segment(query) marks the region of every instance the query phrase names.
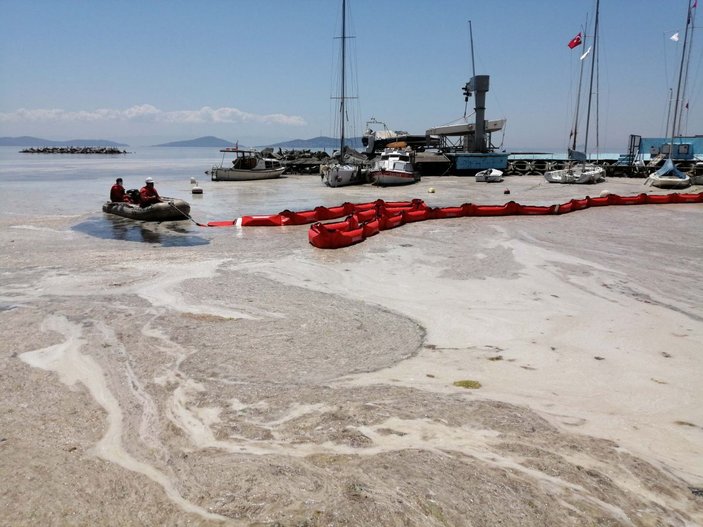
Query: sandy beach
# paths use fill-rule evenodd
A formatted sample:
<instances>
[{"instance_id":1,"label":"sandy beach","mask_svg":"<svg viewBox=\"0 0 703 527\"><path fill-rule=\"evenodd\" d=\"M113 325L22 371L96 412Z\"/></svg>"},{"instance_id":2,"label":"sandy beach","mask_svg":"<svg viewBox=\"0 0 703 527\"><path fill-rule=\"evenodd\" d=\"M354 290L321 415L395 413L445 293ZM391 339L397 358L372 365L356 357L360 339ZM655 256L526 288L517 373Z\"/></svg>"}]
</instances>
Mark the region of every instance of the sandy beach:
<instances>
[{"instance_id":1,"label":"sandy beach","mask_svg":"<svg viewBox=\"0 0 703 527\"><path fill-rule=\"evenodd\" d=\"M703 524L703 204L683 204L599 207L560 216L465 218L419 222L386 231L355 246L330 252L308 244L308 226L261 228L201 228L190 222L145 224L103 217L98 200L90 211L71 214L0 214L0 390L0 525L16 525L565 526L694 526ZM613 179L596 186L549 185L541 176L512 177L499 184L478 184L471 178L426 178L411 187L380 189L370 186L328 189L315 176L290 176L283 181L222 186L206 181L202 198L190 197L193 218L202 221L352 202L420 198L432 205L520 203L546 205L607 191L620 195L673 192L644 186L641 179ZM268 198L264 185L296 186L299 199ZM110 236L92 234L110 224ZM703 192L697 185L684 192Z\"/></svg>"}]
</instances>

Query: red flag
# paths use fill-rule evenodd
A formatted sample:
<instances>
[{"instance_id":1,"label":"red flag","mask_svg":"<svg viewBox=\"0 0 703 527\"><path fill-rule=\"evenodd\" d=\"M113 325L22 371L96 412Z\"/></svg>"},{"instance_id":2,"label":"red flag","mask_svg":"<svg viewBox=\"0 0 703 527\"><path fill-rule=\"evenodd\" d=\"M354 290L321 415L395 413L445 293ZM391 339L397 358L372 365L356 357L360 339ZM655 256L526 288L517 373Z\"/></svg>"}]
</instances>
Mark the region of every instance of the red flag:
<instances>
[{"instance_id":1,"label":"red flag","mask_svg":"<svg viewBox=\"0 0 703 527\"><path fill-rule=\"evenodd\" d=\"M578 33L574 38L569 41L568 46L571 50L572 49L578 46L582 43L581 34L582 33Z\"/></svg>"}]
</instances>

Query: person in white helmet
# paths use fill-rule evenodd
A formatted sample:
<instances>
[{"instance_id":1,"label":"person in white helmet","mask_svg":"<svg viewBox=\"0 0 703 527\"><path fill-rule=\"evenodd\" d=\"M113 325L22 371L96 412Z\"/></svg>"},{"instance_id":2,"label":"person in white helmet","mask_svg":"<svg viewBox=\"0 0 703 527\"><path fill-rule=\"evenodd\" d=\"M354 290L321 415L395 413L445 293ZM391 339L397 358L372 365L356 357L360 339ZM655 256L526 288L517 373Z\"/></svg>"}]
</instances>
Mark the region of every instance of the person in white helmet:
<instances>
[{"instance_id":1,"label":"person in white helmet","mask_svg":"<svg viewBox=\"0 0 703 527\"><path fill-rule=\"evenodd\" d=\"M154 181L151 177L147 177L145 181L145 186L140 189L140 207L146 207L151 205L162 201L157 191L154 186Z\"/></svg>"}]
</instances>

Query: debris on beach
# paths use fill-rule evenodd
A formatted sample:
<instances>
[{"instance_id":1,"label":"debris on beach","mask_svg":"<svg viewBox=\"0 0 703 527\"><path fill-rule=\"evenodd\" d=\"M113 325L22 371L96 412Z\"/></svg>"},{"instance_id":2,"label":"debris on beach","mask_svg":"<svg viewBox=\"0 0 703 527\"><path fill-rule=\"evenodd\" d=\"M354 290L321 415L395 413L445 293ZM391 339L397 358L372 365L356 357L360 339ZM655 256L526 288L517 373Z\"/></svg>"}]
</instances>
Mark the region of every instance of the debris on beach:
<instances>
[{"instance_id":1,"label":"debris on beach","mask_svg":"<svg viewBox=\"0 0 703 527\"><path fill-rule=\"evenodd\" d=\"M454 382L453 385L459 387L469 389L476 389L481 388L481 384L479 381L471 380L460 380Z\"/></svg>"}]
</instances>

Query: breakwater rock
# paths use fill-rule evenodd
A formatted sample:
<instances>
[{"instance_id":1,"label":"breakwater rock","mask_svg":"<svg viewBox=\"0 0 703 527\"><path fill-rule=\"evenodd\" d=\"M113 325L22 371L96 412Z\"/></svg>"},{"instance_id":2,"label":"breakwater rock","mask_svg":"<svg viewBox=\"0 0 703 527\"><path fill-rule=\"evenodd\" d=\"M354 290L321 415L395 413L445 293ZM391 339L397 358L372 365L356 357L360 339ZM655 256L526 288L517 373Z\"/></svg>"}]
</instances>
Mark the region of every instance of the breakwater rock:
<instances>
[{"instance_id":1,"label":"breakwater rock","mask_svg":"<svg viewBox=\"0 0 703 527\"><path fill-rule=\"evenodd\" d=\"M86 146L82 147L70 146L65 146L61 147L32 147L21 150L20 153L58 154L127 154L127 151L114 147L108 147L102 146L98 147Z\"/></svg>"}]
</instances>

